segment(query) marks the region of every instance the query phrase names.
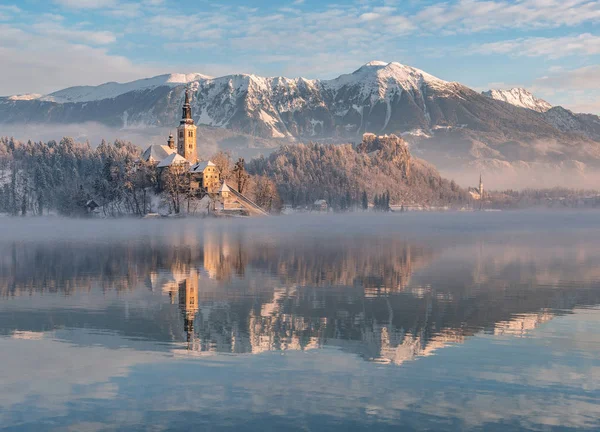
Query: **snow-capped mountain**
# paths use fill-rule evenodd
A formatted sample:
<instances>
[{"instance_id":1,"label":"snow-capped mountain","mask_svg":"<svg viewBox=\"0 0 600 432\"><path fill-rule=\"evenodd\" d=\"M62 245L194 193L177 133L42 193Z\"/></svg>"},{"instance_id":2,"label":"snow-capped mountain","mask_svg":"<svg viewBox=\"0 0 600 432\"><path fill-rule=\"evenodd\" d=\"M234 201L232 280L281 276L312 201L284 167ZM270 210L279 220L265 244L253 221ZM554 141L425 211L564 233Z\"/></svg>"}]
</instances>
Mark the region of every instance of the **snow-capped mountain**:
<instances>
[{"instance_id":1,"label":"snow-capped mountain","mask_svg":"<svg viewBox=\"0 0 600 432\"><path fill-rule=\"evenodd\" d=\"M547 111L552 108L552 105L544 100L538 98L524 88L514 88L509 90L497 90L493 89L483 93L483 95L493 99L503 101L512 105L533 110L542 113Z\"/></svg>"},{"instance_id":2,"label":"snow-capped mountain","mask_svg":"<svg viewBox=\"0 0 600 432\"><path fill-rule=\"evenodd\" d=\"M48 95L33 94L17 95L9 97L10 100L38 100L47 102L66 103L78 103L111 99L130 92L134 92L151 89L162 86L171 87L175 87L188 84L196 81L210 79L212 77L196 73L190 74L169 74L157 76L152 78L142 79L127 83L121 83L111 82L96 86L80 86L72 87L52 93Z\"/></svg>"},{"instance_id":3,"label":"snow-capped mountain","mask_svg":"<svg viewBox=\"0 0 600 432\"><path fill-rule=\"evenodd\" d=\"M510 90L490 90L481 94L493 99L505 102L515 106L529 109L539 112L546 121L561 132L577 134L599 141L600 139L600 117L592 114L583 114L575 113L560 106L554 107L546 101L538 98L524 88L514 88Z\"/></svg>"},{"instance_id":4,"label":"snow-capped mountain","mask_svg":"<svg viewBox=\"0 0 600 432\"><path fill-rule=\"evenodd\" d=\"M427 98L434 95L447 96L456 93L463 86L444 81L417 69L396 63L371 62L352 73L330 80L289 79L281 77L267 78L245 74L214 78L198 74L181 74L165 75L123 84L109 83L98 86L73 87L47 95L21 95L0 99L0 114L3 122L28 122L37 121L65 123L87 121L98 121L113 126L127 127L134 125L175 125L179 114L179 105L186 85L194 90L193 108L197 123L212 126L223 127L252 135L274 138L304 137L358 136L365 131L405 131L414 128L428 128ZM406 118L406 109L419 111Z\"/></svg>"},{"instance_id":5,"label":"snow-capped mountain","mask_svg":"<svg viewBox=\"0 0 600 432\"><path fill-rule=\"evenodd\" d=\"M416 68L396 63L373 61L352 72L331 80L313 80L302 78L267 77L245 74L211 77L200 74L181 74L165 75L123 84L109 83L98 86L73 87L47 95L25 95L0 98L0 123L81 123L91 121L119 128L158 126L175 127L179 121L185 89L192 88L195 123L258 139L327 140L337 142L359 141L365 132L402 135L412 146L411 151L442 168L450 166L459 168L475 163L497 166L538 163L559 165L566 163L577 166L582 163L600 166L600 118L591 115L575 114L560 107L553 107L521 88L506 92L494 91L484 95L459 83L442 80Z\"/></svg>"},{"instance_id":6,"label":"snow-capped mountain","mask_svg":"<svg viewBox=\"0 0 600 432\"><path fill-rule=\"evenodd\" d=\"M543 116L547 122L551 124L562 132L578 134L585 136L593 140L600 141L600 117L596 115L590 114L573 113L573 112L562 107L557 106L544 113Z\"/></svg>"}]
</instances>

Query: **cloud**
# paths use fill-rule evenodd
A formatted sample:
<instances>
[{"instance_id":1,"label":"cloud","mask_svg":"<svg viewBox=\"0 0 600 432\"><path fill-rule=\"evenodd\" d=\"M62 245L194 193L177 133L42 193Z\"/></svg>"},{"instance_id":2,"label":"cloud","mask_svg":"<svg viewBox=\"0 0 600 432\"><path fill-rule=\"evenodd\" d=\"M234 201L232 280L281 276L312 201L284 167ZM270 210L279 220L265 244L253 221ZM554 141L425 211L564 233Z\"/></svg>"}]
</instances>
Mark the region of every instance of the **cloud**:
<instances>
[{"instance_id":1,"label":"cloud","mask_svg":"<svg viewBox=\"0 0 600 432\"><path fill-rule=\"evenodd\" d=\"M19 14L21 11L18 7L10 5L4 6L5 5L0 5L0 21L10 21L14 19L15 15Z\"/></svg>"},{"instance_id":2,"label":"cloud","mask_svg":"<svg viewBox=\"0 0 600 432\"><path fill-rule=\"evenodd\" d=\"M112 7L117 5L117 0L54 0L54 4L55 3L66 8L77 9L99 9L108 7Z\"/></svg>"},{"instance_id":3,"label":"cloud","mask_svg":"<svg viewBox=\"0 0 600 432\"><path fill-rule=\"evenodd\" d=\"M78 34L52 27L42 27L47 33L38 33L29 32L7 25L0 25L0 62L3 66L3 78L0 82L0 94L8 95L19 93L46 93L70 86L99 84L108 81L126 81L145 76L157 75L164 70L143 64L135 64L125 57L109 54L105 48L95 47L69 41L70 37ZM82 34L90 42L103 43L111 41L111 35L91 32ZM54 31L55 35L51 37L47 36ZM59 38L56 33L62 33Z\"/></svg>"},{"instance_id":4,"label":"cloud","mask_svg":"<svg viewBox=\"0 0 600 432\"><path fill-rule=\"evenodd\" d=\"M538 78L533 82L531 87L534 92L548 98L552 98L555 104L561 105L576 112L600 114L600 71L600 65L593 65L575 69L554 69L545 76Z\"/></svg>"},{"instance_id":5,"label":"cloud","mask_svg":"<svg viewBox=\"0 0 600 432\"><path fill-rule=\"evenodd\" d=\"M600 88L600 65L594 65L571 70L562 70L556 71L546 76L539 78L535 81L535 85L539 87L566 90L595 90Z\"/></svg>"},{"instance_id":6,"label":"cloud","mask_svg":"<svg viewBox=\"0 0 600 432\"><path fill-rule=\"evenodd\" d=\"M49 37L55 40L59 39L64 40L76 41L78 43L86 43L96 45L103 45L112 43L116 41L116 37L113 33L106 31L90 31L65 28L61 25L54 22L47 22L43 23L37 23L32 25L32 29L36 31L38 34Z\"/></svg>"},{"instance_id":7,"label":"cloud","mask_svg":"<svg viewBox=\"0 0 600 432\"><path fill-rule=\"evenodd\" d=\"M88 69L84 64L82 73L65 72L67 76L76 77L78 84L95 84L99 76L106 76L99 82L140 78L147 75L131 76L130 71L150 71L158 68L134 65L130 59L187 59L177 70L198 66L197 71L207 73L207 61L213 69L240 72L330 78L375 58L412 62L405 53L418 50L420 58L426 57L427 48L437 49L441 57L448 57L456 48L443 49L439 42L439 36L460 33L464 34L501 29L520 29L528 31L544 28L569 27L600 21L600 1L577 0L450 0L443 2L402 2L390 0L375 2L360 0L307 7L305 2L289 0L276 8L241 7L229 4L203 2L201 7L179 12L162 0L146 0L142 2L107 0L54 0L54 4L66 9L85 12L86 18L95 28L73 21L73 14L65 14L65 21L47 19L29 26L14 21L12 26L28 36L45 36L41 46L53 43L68 51L71 44L79 45L78 52L89 52L93 48L105 47L98 54L109 62L97 72L90 72L88 82L81 82ZM475 54L493 53L515 56L544 56L555 58L571 55L592 55L600 52L598 36L587 33L577 36L564 36L560 38L519 38L474 47ZM16 50L10 45L2 45L0 52L10 52L16 57L9 63L15 66L43 62L29 59L32 55L40 55L44 62L53 64L48 55L32 45ZM59 88L65 80L57 80L54 74L38 74L28 90L20 86L9 93L41 91ZM18 82L25 82L22 70L13 72ZM0 95L13 83L0 83ZM61 53L57 56L68 61L74 54ZM0 20L8 13L0 7ZM91 62L98 68L98 61Z\"/></svg>"},{"instance_id":8,"label":"cloud","mask_svg":"<svg viewBox=\"0 0 600 432\"><path fill-rule=\"evenodd\" d=\"M541 56L553 59L575 55L591 55L600 54L600 37L589 33L579 35L550 38L535 37L531 38L523 38L489 43L477 46L470 50L470 54L506 54L514 56L522 56L537 57Z\"/></svg>"},{"instance_id":9,"label":"cloud","mask_svg":"<svg viewBox=\"0 0 600 432\"><path fill-rule=\"evenodd\" d=\"M565 26L573 26L588 22L596 22L600 20L600 2L583 0L533 0L499 1L460 0L429 6L417 13L414 18L424 27L452 32L466 33L509 28L551 28Z\"/></svg>"}]
</instances>

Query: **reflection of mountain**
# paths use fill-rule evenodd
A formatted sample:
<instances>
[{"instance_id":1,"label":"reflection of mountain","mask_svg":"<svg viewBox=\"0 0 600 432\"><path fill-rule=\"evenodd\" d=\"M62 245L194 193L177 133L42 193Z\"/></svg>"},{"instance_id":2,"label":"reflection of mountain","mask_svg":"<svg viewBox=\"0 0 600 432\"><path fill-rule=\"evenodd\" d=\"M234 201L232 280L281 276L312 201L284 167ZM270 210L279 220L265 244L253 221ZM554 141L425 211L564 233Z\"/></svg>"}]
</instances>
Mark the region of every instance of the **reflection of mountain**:
<instances>
[{"instance_id":1,"label":"reflection of mountain","mask_svg":"<svg viewBox=\"0 0 600 432\"><path fill-rule=\"evenodd\" d=\"M448 300L448 296L425 290L415 297L411 291L373 298L361 290L347 288L343 291L303 287L275 288L270 297L235 298L229 301L208 301L200 304L191 333L187 333L187 341L194 341L191 349L199 353L259 353L268 351L304 350L333 346L376 362L398 364L432 354L440 348L463 342L469 337L483 330L495 335L522 336L561 313L559 309L600 302L599 289L574 292L570 289L556 288L552 290L551 299L547 301L548 291L532 289L512 303L505 297L506 291L482 294L470 299ZM549 304L557 307L553 310L538 308Z\"/></svg>"},{"instance_id":2,"label":"reflection of mountain","mask_svg":"<svg viewBox=\"0 0 600 432\"><path fill-rule=\"evenodd\" d=\"M600 287L596 264L600 255L593 241L562 241L560 248L506 238L493 242L434 247L399 239L395 236L316 238L266 238L241 231L215 231L207 232L200 242L135 242L107 245L60 244L10 244L0 260L0 333L27 335L64 327L87 328L119 332L126 337L158 342L161 348L188 353L257 353L276 350L303 350L331 346L376 362L398 364L431 354L446 346L461 343L481 330L494 335L522 335L555 316L577 306L600 304ZM94 313L89 313L90 306L76 307L81 298L94 305ZM22 298L28 307L20 308L12 306ZM1 313L3 306L12 308L10 314ZM575 285L560 281L573 280L583 282Z\"/></svg>"}]
</instances>

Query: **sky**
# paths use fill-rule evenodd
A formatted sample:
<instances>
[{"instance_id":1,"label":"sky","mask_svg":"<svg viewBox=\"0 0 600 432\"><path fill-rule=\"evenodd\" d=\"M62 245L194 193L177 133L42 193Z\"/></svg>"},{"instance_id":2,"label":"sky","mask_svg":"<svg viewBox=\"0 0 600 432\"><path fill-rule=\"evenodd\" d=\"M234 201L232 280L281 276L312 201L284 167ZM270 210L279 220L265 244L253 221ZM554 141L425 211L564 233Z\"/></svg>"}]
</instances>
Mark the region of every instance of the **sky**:
<instances>
[{"instance_id":1,"label":"sky","mask_svg":"<svg viewBox=\"0 0 600 432\"><path fill-rule=\"evenodd\" d=\"M355 70L371 60L394 61L419 68L448 81L457 81L475 89L524 87L555 105L562 105L578 112L600 113L600 0L292 0L149 0L135 1L109 0L0 0L0 95L47 93L74 85L96 85L111 81L124 82L166 73L200 73L215 76L237 73L251 73L259 75L316 78L332 78Z\"/></svg>"}]
</instances>

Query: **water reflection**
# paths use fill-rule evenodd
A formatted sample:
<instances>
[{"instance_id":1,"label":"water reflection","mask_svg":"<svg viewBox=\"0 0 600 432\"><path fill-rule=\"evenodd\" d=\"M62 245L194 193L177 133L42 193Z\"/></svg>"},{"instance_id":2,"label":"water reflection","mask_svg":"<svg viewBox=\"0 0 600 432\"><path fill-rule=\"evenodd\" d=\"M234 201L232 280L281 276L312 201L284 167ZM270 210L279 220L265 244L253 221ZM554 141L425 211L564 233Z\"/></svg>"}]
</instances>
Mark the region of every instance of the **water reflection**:
<instances>
[{"instance_id":1,"label":"water reflection","mask_svg":"<svg viewBox=\"0 0 600 432\"><path fill-rule=\"evenodd\" d=\"M62 328L82 328L116 332L127 338L146 341L144 349L167 350L178 355L204 355L212 353L255 354L271 351L304 351L332 346L370 361L397 365L436 353L440 348L460 344L477 333L521 336L573 308L600 304L599 271L600 251L592 238L565 239L491 237L468 242L459 238L415 241L387 233L376 236L307 235L300 237L258 235L250 230L213 229L160 238L149 236L106 242L14 242L0 245L0 306L11 313L0 313L0 332L23 338Z\"/></svg>"},{"instance_id":2,"label":"water reflection","mask_svg":"<svg viewBox=\"0 0 600 432\"><path fill-rule=\"evenodd\" d=\"M600 299L600 231L588 220L586 232L563 228L562 220L544 219L554 230L536 234L531 223L519 232L509 216L496 217L502 231L471 232L471 224L482 226L495 216L472 214L468 230L457 228L444 214L415 235L411 231L422 224L406 215L399 219L379 218L385 226L373 228L363 222L341 228L324 218L321 228L301 226L296 232L254 222L213 224L181 221L165 222L81 222L79 230L57 224L31 234L4 226L9 234L0 239L0 429L61 431L154 430L338 430L533 431L598 430L600 414ZM281 218L264 224L289 224L289 218Z\"/></svg>"}]
</instances>

